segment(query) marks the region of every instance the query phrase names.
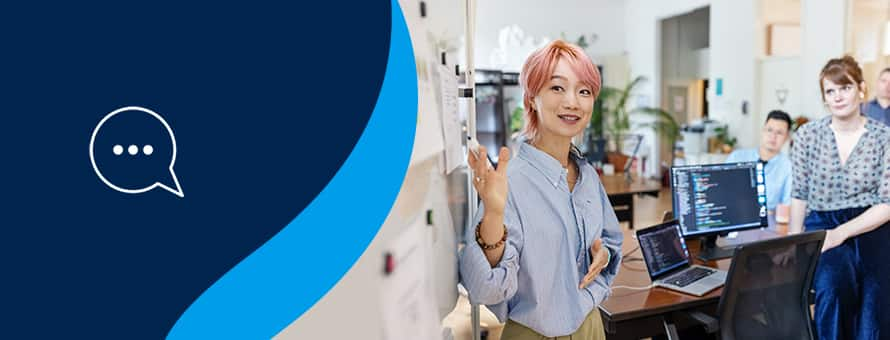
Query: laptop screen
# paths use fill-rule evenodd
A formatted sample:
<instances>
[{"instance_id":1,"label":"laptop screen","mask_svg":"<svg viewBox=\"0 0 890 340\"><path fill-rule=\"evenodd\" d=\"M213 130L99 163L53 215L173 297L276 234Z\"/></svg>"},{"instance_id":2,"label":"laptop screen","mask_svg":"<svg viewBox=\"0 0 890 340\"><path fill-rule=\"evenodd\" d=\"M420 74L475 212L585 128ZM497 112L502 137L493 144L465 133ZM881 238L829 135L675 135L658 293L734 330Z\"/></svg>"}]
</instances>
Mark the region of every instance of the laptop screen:
<instances>
[{"instance_id":1,"label":"laptop screen","mask_svg":"<svg viewBox=\"0 0 890 340\"><path fill-rule=\"evenodd\" d=\"M637 236L649 274L653 278L677 268L687 265L689 260L689 255L687 247L681 234L681 230L677 220L638 231Z\"/></svg>"}]
</instances>

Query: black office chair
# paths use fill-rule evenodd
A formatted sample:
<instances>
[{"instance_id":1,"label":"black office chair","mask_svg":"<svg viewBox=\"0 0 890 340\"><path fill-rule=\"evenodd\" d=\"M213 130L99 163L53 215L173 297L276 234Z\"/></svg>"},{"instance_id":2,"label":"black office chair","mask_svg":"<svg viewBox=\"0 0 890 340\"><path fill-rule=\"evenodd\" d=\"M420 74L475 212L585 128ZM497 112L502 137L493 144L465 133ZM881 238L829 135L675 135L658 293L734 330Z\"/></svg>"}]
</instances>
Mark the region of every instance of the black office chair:
<instances>
[{"instance_id":1,"label":"black office chair","mask_svg":"<svg viewBox=\"0 0 890 340\"><path fill-rule=\"evenodd\" d=\"M662 221L663 222L667 222L674 219L673 212L670 210L666 210L663 212Z\"/></svg>"},{"instance_id":2,"label":"black office chair","mask_svg":"<svg viewBox=\"0 0 890 340\"><path fill-rule=\"evenodd\" d=\"M689 313L692 318L704 324L706 330L713 331L719 330L720 338L725 340L742 339L813 339L815 334L812 325L810 311L810 290L825 234L824 230L778 238L743 245L736 249L718 307L718 321L699 312Z\"/></svg>"}]
</instances>

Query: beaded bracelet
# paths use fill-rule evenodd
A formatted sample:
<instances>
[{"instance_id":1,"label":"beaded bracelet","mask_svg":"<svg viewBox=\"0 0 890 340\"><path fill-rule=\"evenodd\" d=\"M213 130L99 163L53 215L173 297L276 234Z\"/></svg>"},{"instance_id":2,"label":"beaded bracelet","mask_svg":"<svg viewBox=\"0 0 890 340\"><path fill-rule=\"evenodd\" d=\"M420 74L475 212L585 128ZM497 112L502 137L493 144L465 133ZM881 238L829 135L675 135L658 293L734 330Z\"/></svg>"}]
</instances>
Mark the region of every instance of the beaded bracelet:
<instances>
[{"instance_id":1,"label":"beaded bracelet","mask_svg":"<svg viewBox=\"0 0 890 340\"><path fill-rule=\"evenodd\" d=\"M480 229L481 223L477 225L475 233L476 239L477 244L484 250L490 250L498 248L502 246L505 242L507 238L507 229L504 225L504 232L502 238L496 243L492 245L485 243L481 236Z\"/></svg>"}]
</instances>

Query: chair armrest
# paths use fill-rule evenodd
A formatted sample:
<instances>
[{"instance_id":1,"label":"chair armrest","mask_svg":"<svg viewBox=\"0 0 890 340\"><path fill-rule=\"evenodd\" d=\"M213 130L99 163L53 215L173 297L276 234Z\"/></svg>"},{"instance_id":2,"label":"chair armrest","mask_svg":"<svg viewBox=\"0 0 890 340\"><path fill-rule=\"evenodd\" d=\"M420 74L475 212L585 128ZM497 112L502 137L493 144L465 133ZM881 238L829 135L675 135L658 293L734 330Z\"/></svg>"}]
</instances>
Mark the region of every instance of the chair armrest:
<instances>
[{"instance_id":1,"label":"chair armrest","mask_svg":"<svg viewBox=\"0 0 890 340\"><path fill-rule=\"evenodd\" d=\"M699 311L692 311L687 313L688 316L697 322L703 325L706 332L710 334L719 331L719 320L709 315Z\"/></svg>"}]
</instances>

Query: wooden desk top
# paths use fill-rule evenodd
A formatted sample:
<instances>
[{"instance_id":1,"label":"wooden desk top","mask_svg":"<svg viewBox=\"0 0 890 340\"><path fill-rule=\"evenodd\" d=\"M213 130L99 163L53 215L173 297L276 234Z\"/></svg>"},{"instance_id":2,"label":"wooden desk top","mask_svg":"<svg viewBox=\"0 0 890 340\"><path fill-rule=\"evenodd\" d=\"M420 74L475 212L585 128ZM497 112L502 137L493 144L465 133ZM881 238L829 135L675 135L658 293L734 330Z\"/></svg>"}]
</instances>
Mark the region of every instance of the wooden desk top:
<instances>
[{"instance_id":1,"label":"wooden desk top","mask_svg":"<svg viewBox=\"0 0 890 340\"><path fill-rule=\"evenodd\" d=\"M606 191L607 195L630 194L649 193L657 194L661 189L661 183L658 181L637 176L634 177L631 183L627 183L623 173L612 175L600 175L600 179Z\"/></svg>"},{"instance_id":2,"label":"wooden desk top","mask_svg":"<svg viewBox=\"0 0 890 340\"><path fill-rule=\"evenodd\" d=\"M604 316L613 322L660 314L665 312L695 307L718 302L722 292L722 287L715 290L701 297L685 294L662 288L658 287L645 290L634 290L622 288L613 289L613 293L605 302L600 305L600 309ZM640 260L624 261L612 286L620 286L643 287L652 284L638 248L626 257L631 258L640 258ZM777 237L787 233L787 224L774 224L774 219L770 216L771 228L758 229L739 232L736 238L729 240L721 237L718 241L718 245L739 244ZM699 240L689 240L687 243L696 264L719 268L723 270L729 270L731 259L705 262L695 258L699 250ZM635 230L624 230L623 254L635 249L640 244L633 237Z\"/></svg>"}]
</instances>

